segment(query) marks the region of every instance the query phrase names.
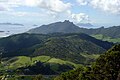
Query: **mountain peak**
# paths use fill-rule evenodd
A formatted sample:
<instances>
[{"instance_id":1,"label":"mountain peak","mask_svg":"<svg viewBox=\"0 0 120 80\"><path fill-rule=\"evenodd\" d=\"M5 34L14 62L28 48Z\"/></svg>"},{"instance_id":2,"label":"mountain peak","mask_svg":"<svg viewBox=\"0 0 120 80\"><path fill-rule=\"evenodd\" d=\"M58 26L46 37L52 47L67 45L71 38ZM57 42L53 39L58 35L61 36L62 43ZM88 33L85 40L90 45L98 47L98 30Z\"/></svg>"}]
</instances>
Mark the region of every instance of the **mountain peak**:
<instances>
[{"instance_id":1,"label":"mountain peak","mask_svg":"<svg viewBox=\"0 0 120 80\"><path fill-rule=\"evenodd\" d=\"M66 20L62 23L73 24L75 23L68 21L70 20Z\"/></svg>"},{"instance_id":2,"label":"mountain peak","mask_svg":"<svg viewBox=\"0 0 120 80\"><path fill-rule=\"evenodd\" d=\"M57 32L64 33L74 33L79 32L79 30L80 28L74 24L75 23L68 21L70 20L65 20L64 22L60 22L52 23L47 25L43 25L37 28L32 29L27 32L30 33L39 33L44 34L53 33L57 33L55 32L59 33Z\"/></svg>"},{"instance_id":3,"label":"mountain peak","mask_svg":"<svg viewBox=\"0 0 120 80\"><path fill-rule=\"evenodd\" d=\"M64 23L72 23L72 24L74 23L68 20L65 20Z\"/></svg>"},{"instance_id":4,"label":"mountain peak","mask_svg":"<svg viewBox=\"0 0 120 80\"><path fill-rule=\"evenodd\" d=\"M69 23L71 21L68 20L63 21Z\"/></svg>"}]
</instances>

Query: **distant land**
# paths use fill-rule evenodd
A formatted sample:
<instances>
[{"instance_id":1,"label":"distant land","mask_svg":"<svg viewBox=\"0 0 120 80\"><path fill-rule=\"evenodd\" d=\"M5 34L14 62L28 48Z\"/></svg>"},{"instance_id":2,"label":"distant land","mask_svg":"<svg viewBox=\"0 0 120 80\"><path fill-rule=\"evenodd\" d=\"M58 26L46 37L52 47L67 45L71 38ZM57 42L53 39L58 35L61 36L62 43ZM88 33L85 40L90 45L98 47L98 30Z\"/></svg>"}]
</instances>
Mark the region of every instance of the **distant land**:
<instances>
[{"instance_id":1,"label":"distant land","mask_svg":"<svg viewBox=\"0 0 120 80\"><path fill-rule=\"evenodd\" d=\"M16 26L16 27L16 28L12 28L8 29L11 31L9 32L13 32L10 35L12 34L16 34L21 33L24 31L24 32L34 34L32 33L37 34L42 34L57 33L84 33L96 38L97 39L105 41L107 41L115 43L120 43L120 26L114 26L106 28L103 26L99 28L90 28L95 26L90 23L80 23L75 25L74 23L69 21L70 20L66 20L62 22L57 22L46 25L44 25L40 26L35 24L31 25L32 27L28 29L28 27L26 27L25 25L16 23L12 24L14 23L0 23L0 26L3 27L3 30L1 30L1 33L4 33L2 32L7 30L5 28L4 30L4 25L9 27L10 26ZM24 26L22 29L21 30L17 28L17 27L18 26ZM16 29L17 31L14 30L14 32L13 29Z\"/></svg>"},{"instance_id":2,"label":"distant land","mask_svg":"<svg viewBox=\"0 0 120 80\"><path fill-rule=\"evenodd\" d=\"M44 34L54 33L58 32L62 33L60 32L65 33L84 33L90 35L96 35L101 34L108 37L115 38L120 38L120 26L114 26L106 28L102 27L94 29L95 28L89 28L91 29L80 27L76 25L72 22L68 21L70 20L66 20L63 22L57 22L46 25L43 25L39 27L35 28L32 29L27 32L29 33ZM80 24L78 25L85 26L92 26L92 24L88 23L86 24Z\"/></svg>"},{"instance_id":3,"label":"distant land","mask_svg":"<svg viewBox=\"0 0 120 80\"><path fill-rule=\"evenodd\" d=\"M79 24L75 24L80 27L84 27L89 28L90 26L90 28L95 26L90 23L77 23Z\"/></svg>"},{"instance_id":4,"label":"distant land","mask_svg":"<svg viewBox=\"0 0 120 80\"><path fill-rule=\"evenodd\" d=\"M0 33L6 32L4 31L0 31Z\"/></svg>"},{"instance_id":5,"label":"distant land","mask_svg":"<svg viewBox=\"0 0 120 80\"><path fill-rule=\"evenodd\" d=\"M0 25L12 25L21 26L25 26L23 24L15 23L0 23Z\"/></svg>"},{"instance_id":6,"label":"distant land","mask_svg":"<svg viewBox=\"0 0 120 80\"><path fill-rule=\"evenodd\" d=\"M58 32L62 33L60 32L65 33L72 33L79 32L79 30L80 28L74 24L73 23L73 22L68 21L70 20L65 20L64 22L60 22L52 23L47 25L43 25L39 27L35 28L32 29L28 31L28 33L32 33L43 34L54 33Z\"/></svg>"},{"instance_id":7,"label":"distant land","mask_svg":"<svg viewBox=\"0 0 120 80\"><path fill-rule=\"evenodd\" d=\"M39 26L35 24L34 24L33 26Z\"/></svg>"}]
</instances>

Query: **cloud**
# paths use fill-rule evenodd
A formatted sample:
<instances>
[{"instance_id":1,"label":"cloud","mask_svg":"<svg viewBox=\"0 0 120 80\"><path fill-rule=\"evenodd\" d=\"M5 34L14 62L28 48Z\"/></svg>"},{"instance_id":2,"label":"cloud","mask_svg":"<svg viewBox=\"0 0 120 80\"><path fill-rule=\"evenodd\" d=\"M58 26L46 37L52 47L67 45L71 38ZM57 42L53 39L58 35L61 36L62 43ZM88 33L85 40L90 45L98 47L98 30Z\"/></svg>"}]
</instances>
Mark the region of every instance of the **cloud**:
<instances>
[{"instance_id":1,"label":"cloud","mask_svg":"<svg viewBox=\"0 0 120 80\"><path fill-rule=\"evenodd\" d=\"M5 14L3 15L8 15L12 17L45 17L46 15L50 16L46 13L42 14L44 13L32 12L26 12L14 11L2 11L4 12L0 12L0 15Z\"/></svg>"},{"instance_id":2,"label":"cloud","mask_svg":"<svg viewBox=\"0 0 120 80\"><path fill-rule=\"evenodd\" d=\"M83 5L92 6L93 8L100 9L103 11L110 13L116 14L120 14L120 0L76 0L76 1L79 5Z\"/></svg>"},{"instance_id":3,"label":"cloud","mask_svg":"<svg viewBox=\"0 0 120 80\"><path fill-rule=\"evenodd\" d=\"M85 0L76 0L76 2L80 5L87 5L89 3Z\"/></svg>"},{"instance_id":4,"label":"cloud","mask_svg":"<svg viewBox=\"0 0 120 80\"><path fill-rule=\"evenodd\" d=\"M8 11L9 12L5 12L9 15L11 15L15 17L17 16L20 17L26 16L24 17L29 16L38 16L43 18L47 18L49 17L51 19L55 18L57 21L58 19L63 20L68 19L76 23L78 23L82 21L88 20L88 15L87 15L83 13L78 13L78 14L71 12L71 10L72 4L68 2L66 3L61 0L2 0L2 1L0 0L0 4L3 4L1 5L0 6L0 11L6 11L4 10ZM24 6L29 7L31 7L31 9L34 7L36 7L40 9L41 11L41 13L29 12L27 12L15 11L14 8L19 7L26 7ZM83 0L78 0L78 2L82 5L88 4ZM10 11L7 10L12 10Z\"/></svg>"},{"instance_id":5,"label":"cloud","mask_svg":"<svg viewBox=\"0 0 120 80\"><path fill-rule=\"evenodd\" d=\"M65 11L71 7L71 4L69 3L65 3L60 0L6 0L4 1L0 1L0 4L4 4L2 5L7 6L10 8L17 7L25 6L32 7L39 7L40 8L49 10L55 12L61 12ZM4 7L0 5L0 9Z\"/></svg>"},{"instance_id":6,"label":"cloud","mask_svg":"<svg viewBox=\"0 0 120 80\"><path fill-rule=\"evenodd\" d=\"M0 2L0 11L9 11L10 10L9 6L4 4L5 3Z\"/></svg>"},{"instance_id":7,"label":"cloud","mask_svg":"<svg viewBox=\"0 0 120 80\"><path fill-rule=\"evenodd\" d=\"M2 6L0 6L0 11L6 11L8 9Z\"/></svg>"},{"instance_id":8,"label":"cloud","mask_svg":"<svg viewBox=\"0 0 120 80\"><path fill-rule=\"evenodd\" d=\"M60 0L39 0L38 6L41 8L47 9L51 11L58 12L63 12L67 10L71 7L71 4L69 3L64 3Z\"/></svg>"},{"instance_id":9,"label":"cloud","mask_svg":"<svg viewBox=\"0 0 120 80\"><path fill-rule=\"evenodd\" d=\"M120 14L120 0L91 0L91 5L95 8L97 8L110 13Z\"/></svg>"},{"instance_id":10,"label":"cloud","mask_svg":"<svg viewBox=\"0 0 120 80\"><path fill-rule=\"evenodd\" d=\"M58 14L55 14L53 13L55 17L54 16L55 20L59 20L57 21L61 20L62 21L67 20L71 20L69 21L76 23L74 24L84 22L89 22L90 19L88 15L84 13L76 13L72 12L69 10L66 11L66 12ZM52 14L51 15L52 17Z\"/></svg>"},{"instance_id":11,"label":"cloud","mask_svg":"<svg viewBox=\"0 0 120 80\"><path fill-rule=\"evenodd\" d=\"M84 13L74 14L75 13L71 14L71 18L72 18L74 22L79 23L82 21L88 21L89 20L89 16Z\"/></svg>"}]
</instances>

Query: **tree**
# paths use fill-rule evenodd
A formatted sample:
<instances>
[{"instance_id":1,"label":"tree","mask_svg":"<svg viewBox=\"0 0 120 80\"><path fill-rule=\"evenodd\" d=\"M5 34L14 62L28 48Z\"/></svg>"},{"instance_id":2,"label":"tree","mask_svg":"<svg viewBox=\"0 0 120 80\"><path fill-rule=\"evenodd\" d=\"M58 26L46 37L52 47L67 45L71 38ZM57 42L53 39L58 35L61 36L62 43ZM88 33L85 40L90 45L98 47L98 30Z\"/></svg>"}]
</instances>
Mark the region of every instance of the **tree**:
<instances>
[{"instance_id":1,"label":"tree","mask_svg":"<svg viewBox=\"0 0 120 80\"><path fill-rule=\"evenodd\" d=\"M115 46L106 52L105 54L101 55L91 67L85 67L84 70L78 70L77 72L80 72L76 75L75 76L76 72L72 73L71 75L70 72L65 73L67 74L61 75L57 78L57 80L61 80L62 77L63 79L64 80L78 80L77 77L79 77L79 80L120 80L120 45L117 45Z\"/></svg>"},{"instance_id":2,"label":"tree","mask_svg":"<svg viewBox=\"0 0 120 80\"><path fill-rule=\"evenodd\" d=\"M40 74L36 76L32 79L35 80L44 80L42 75Z\"/></svg>"},{"instance_id":3,"label":"tree","mask_svg":"<svg viewBox=\"0 0 120 80\"><path fill-rule=\"evenodd\" d=\"M2 62L2 53L0 53L0 65Z\"/></svg>"}]
</instances>

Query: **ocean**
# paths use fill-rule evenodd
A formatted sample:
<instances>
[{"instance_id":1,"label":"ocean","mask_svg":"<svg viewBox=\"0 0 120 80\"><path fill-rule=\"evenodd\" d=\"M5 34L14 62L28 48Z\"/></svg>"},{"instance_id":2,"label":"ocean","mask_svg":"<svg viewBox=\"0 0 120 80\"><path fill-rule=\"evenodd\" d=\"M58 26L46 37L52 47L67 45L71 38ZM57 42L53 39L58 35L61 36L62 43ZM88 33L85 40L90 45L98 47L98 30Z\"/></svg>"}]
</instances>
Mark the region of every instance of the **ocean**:
<instances>
[{"instance_id":1,"label":"ocean","mask_svg":"<svg viewBox=\"0 0 120 80\"><path fill-rule=\"evenodd\" d=\"M18 25L0 25L0 37L6 37L11 35L23 33L31 29L36 27L37 26L26 25L22 26Z\"/></svg>"}]
</instances>

